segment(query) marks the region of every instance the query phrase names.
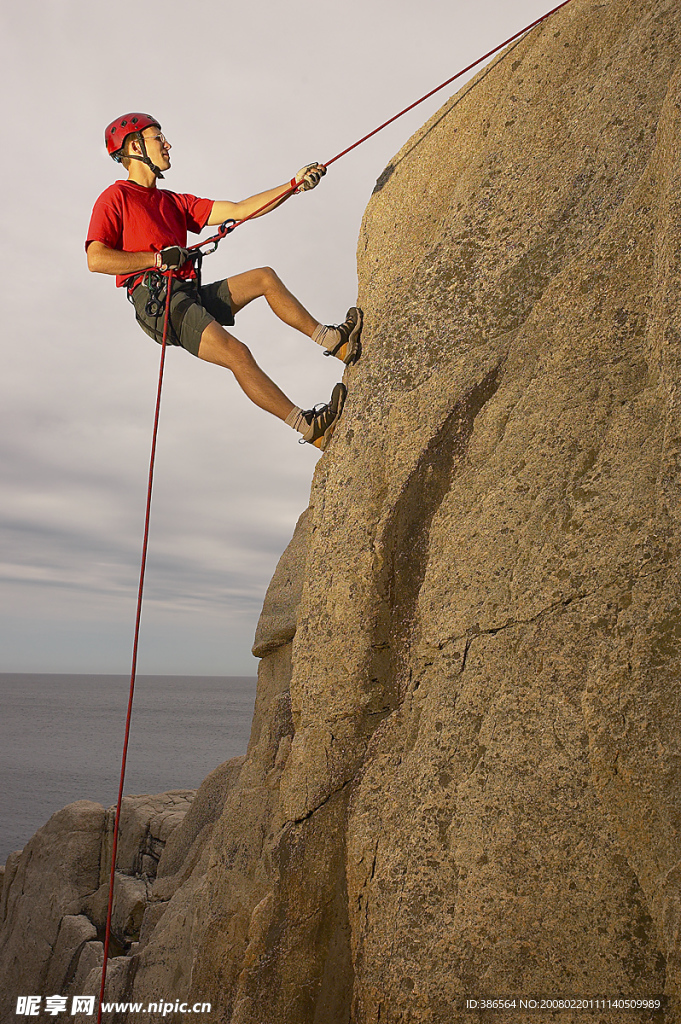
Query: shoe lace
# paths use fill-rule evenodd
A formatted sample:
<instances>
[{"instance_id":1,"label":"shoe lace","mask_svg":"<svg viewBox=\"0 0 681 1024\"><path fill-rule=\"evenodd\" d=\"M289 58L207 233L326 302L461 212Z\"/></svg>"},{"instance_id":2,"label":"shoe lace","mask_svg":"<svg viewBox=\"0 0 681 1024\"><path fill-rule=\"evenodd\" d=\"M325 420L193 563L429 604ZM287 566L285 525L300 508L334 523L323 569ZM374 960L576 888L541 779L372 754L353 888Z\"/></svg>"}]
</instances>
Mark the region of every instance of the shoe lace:
<instances>
[{"instance_id":1,"label":"shoe lace","mask_svg":"<svg viewBox=\"0 0 681 1024\"><path fill-rule=\"evenodd\" d=\"M307 420L308 415L310 417L307 425L311 427L316 417L324 413L329 407L329 403L317 403L312 409L303 411L303 417ZM298 440L298 444L305 444L309 443L302 435Z\"/></svg>"}]
</instances>

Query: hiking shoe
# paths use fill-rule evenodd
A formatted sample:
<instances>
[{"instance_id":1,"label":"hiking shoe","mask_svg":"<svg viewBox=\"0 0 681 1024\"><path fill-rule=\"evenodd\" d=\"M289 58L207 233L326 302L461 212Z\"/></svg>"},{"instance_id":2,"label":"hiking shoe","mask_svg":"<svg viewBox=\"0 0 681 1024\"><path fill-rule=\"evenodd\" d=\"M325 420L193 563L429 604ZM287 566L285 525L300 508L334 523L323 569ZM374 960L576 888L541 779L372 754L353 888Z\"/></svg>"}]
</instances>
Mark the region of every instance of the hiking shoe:
<instances>
[{"instance_id":1,"label":"hiking shoe","mask_svg":"<svg viewBox=\"0 0 681 1024\"><path fill-rule=\"evenodd\" d=\"M304 420L309 424L308 429L303 433L300 443L309 443L323 451L325 450L335 429L338 420L342 412L347 393L347 389L343 383L337 383L334 388L329 403L317 406L313 410L303 411Z\"/></svg>"},{"instance_id":2,"label":"hiking shoe","mask_svg":"<svg viewBox=\"0 0 681 1024\"><path fill-rule=\"evenodd\" d=\"M360 338L362 327L363 317L362 310L357 307L351 307L346 314L346 319L342 324L329 328L340 333L340 340L333 348L325 350L324 355L329 356L335 356L347 365L353 365L360 359L362 348Z\"/></svg>"}]
</instances>

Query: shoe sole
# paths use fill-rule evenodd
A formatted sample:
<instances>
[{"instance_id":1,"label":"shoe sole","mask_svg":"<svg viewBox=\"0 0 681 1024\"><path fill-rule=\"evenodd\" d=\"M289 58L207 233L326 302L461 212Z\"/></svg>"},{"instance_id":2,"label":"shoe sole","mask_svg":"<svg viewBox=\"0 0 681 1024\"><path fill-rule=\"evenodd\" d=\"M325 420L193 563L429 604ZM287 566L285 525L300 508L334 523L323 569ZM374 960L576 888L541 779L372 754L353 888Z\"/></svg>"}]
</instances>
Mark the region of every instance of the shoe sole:
<instances>
[{"instance_id":1,"label":"shoe sole","mask_svg":"<svg viewBox=\"0 0 681 1024\"><path fill-rule=\"evenodd\" d=\"M363 323L363 315L362 310L358 307L352 307L347 311L346 320L349 319L352 313L356 311L357 317L356 322L349 335L347 343L348 349L345 359L341 360L347 365L354 365L361 358L362 348L360 339Z\"/></svg>"},{"instance_id":2,"label":"shoe sole","mask_svg":"<svg viewBox=\"0 0 681 1024\"><path fill-rule=\"evenodd\" d=\"M314 441L312 445L323 451L325 451L332 437L339 419L342 413L347 395L347 389L344 384L338 383L334 387L329 404L329 406L334 413L334 418L327 428L323 435Z\"/></svg>"}]
</instances>

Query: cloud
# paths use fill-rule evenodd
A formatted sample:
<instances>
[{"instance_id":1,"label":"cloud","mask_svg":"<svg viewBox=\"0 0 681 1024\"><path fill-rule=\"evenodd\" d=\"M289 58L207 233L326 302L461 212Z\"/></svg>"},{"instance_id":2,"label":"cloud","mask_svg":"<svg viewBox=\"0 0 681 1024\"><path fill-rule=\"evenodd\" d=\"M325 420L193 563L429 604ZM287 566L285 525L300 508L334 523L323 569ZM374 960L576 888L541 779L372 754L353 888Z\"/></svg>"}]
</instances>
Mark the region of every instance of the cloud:
<instances>
[{"instance_id":1,"label":"cloud","mask_svg":"<svg viewBox=\"0 0 681 1024\"><path fill-rule=\"evenodd\" d=\"M118 172L102 149L103 126L124 109L147 109L159 116L173 145L173 167L165 186L215 198L237 199L283 181L310 159L327 159L542 10L541 3L485 0L476 5L429 0L414 5L403 0L326 0L292 14L290 7L274 3L236 7L205 0L191 10L177 0L158 8L122 0L115 7L78 0L27 0L3 9L1 77L11 101L3 110L3 137L10 150L2 165L4 204L0 237L0 272L4 280L0 529L0 606L4 611L4 670L124 672L130 644L130 604L134 604L159 349L135 325L132 309L110 279L86 272L83 243L92 203ZM144 621L144 670L227 674L254 670L249 650L266 584L307 500L317 452L297 444L291 430L249 405L227 372L171 350L164 389ZM323 322L339 321L356 296L355 247L361 217L377 176L406 138L447 98L437 97L331 168L321 187L229 237L204 266L207 280L271 264ZM341 371L315 347L283 325L263 305L243 311L235 331L297 405L324 401Z\"/></svg>"}]
</instances>

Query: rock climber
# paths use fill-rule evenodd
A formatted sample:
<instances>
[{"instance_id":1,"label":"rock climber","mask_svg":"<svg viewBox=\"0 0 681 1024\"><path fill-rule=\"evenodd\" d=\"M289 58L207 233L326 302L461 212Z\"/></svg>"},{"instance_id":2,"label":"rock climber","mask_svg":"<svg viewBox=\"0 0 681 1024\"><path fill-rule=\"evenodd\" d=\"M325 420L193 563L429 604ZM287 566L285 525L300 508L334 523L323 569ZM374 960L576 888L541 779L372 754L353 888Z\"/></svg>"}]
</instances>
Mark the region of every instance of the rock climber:
<instances>
[{"instance_id":1,"label":"rock climber","mask_svg":"<svg viewBox=\"0 0 681 1024\"><path fill-rule=\"evenodd\" d=\"M101 194L94 205L86 242L88 268L93 272L115 275L117 286L126 288L141 329L158 342L162 341L166 284L160 273L171 269L175 272L171 290L168 343L182 347L200 358L230 369L246 395L259 407L275 415L302 435L301 440L325 450L342 411L347 388L341 383L335 385L329 402L308 411L294 405L258 365L247 347L224 328L233 326L235 315L255 298L264 297L280 320L304 334L347 365L355 364L361 353L362 312L356 307L349 308L345 322L336 326L320 324L289 291L270 267L257 268L199 288L194 262L187 257L187 230L198 234L204 227L242 219L264 206L261 215L272 211L289 197L281 194L297 183L296 193L313 189L327 170L317 162L303 167L290 182L238 202L210 200L157 188L157 182L171 166L169 143L154 117L140 112L122 115L105 128L105 141L108 153L128 171L128 179L119 179Z\"/></svg>"}]
</instances>

